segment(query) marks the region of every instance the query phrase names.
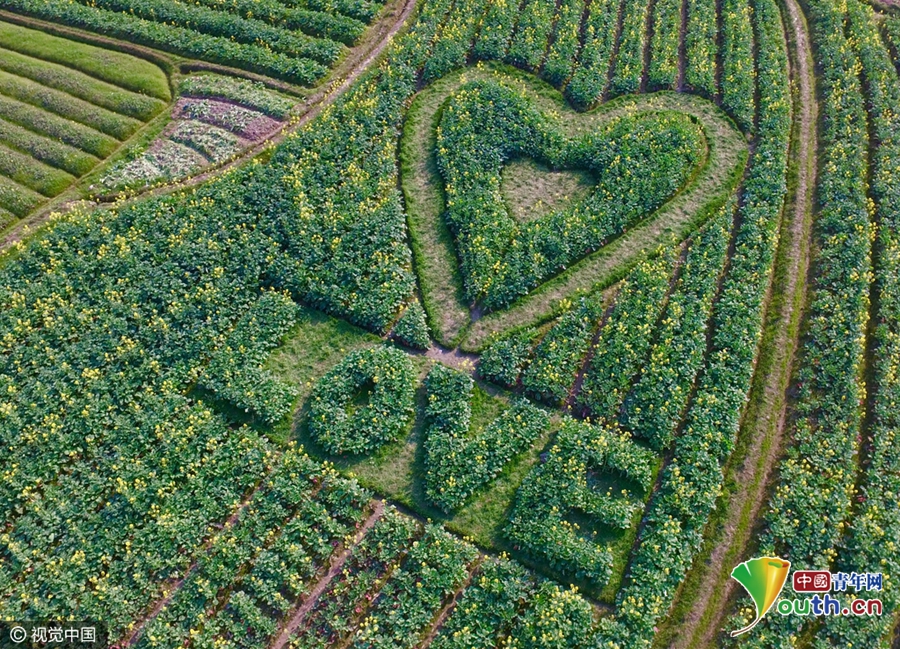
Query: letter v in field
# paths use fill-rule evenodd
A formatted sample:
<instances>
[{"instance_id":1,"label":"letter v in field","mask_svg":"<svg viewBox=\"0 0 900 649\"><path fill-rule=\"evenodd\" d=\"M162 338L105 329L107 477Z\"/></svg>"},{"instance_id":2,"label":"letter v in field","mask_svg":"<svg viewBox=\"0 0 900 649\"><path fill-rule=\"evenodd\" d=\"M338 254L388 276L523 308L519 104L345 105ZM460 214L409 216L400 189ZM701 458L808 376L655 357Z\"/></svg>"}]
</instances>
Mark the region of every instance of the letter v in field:
<instances>
[{"instance_id":1,"label":"letter v in field","mask_svg":"<svg viewBox=\"0 0 900 649\"><path fill-rule=\"evenodd\" d=\"M732 637L738 636L752 629L766 614L776 601L786 582L790 567L790 562L776 557L762 557L749 560L740 564L733 569L731 576L743 586L753 600L756 608L756 616L752 623L745 627L731 632Z\"/></svg>"}]
</instances>

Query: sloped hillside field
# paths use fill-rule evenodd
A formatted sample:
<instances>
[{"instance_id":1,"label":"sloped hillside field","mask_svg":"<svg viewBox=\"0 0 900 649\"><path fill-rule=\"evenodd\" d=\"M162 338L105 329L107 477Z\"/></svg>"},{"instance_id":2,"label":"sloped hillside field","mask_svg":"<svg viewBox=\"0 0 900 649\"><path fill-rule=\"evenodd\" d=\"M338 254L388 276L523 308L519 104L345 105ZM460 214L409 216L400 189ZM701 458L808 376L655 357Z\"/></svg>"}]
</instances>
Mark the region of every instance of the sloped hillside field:
<instances>
[{"instance_id":1,"label":"sloped hillside field","mask_svg":"<svg viewBox=\"0 0 900 649\"><path fill-rule=\"evenodd\" d=\"M27 215L67 189L113 153L131 136L165 107L172 95L165 72L148 61L0 21L0 229Z\"/></svg>"},{"instance_id":2,"label":"sloped hillside field","mask_svg":"<svg viewBox=\"0 0 900 649\"><path fill-rule=\"evenodd\" d=\"M0 0L0 229L7 231L0 271L0 621L95 620L118 649L487 649L760 647L810 649L895 646L898 630L900 448L895 400L900 353L897 218L900 9L855 0L620 0L390 0ZM832 588L805 589L802 570L830 571ZM816 608L820 598L836 601L837 614Z\"/></svg>"}]
</instances>

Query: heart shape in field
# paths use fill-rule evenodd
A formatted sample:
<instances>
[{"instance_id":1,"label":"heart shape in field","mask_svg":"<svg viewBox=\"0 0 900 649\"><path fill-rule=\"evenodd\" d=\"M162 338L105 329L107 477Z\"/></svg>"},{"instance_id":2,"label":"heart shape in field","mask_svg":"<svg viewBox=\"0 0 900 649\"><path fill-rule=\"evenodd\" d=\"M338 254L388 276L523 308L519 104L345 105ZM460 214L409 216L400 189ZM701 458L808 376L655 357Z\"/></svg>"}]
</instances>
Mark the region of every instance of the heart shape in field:
<instances>
[{"instance_id":1,"label":"heart shape in field","mask_svg":"<svg viewBox=\"0 0 900 649\"><path fill-rule=\"evenodd\" d=\"M492 80L479 80L464 85L448 98L440 118L436 140L436 161L445 186L446 208L444 217L455 240L466 299L489 311L503 308L588 254L593 253L662 206L693 178L704 160L707 146L702 127L694 117L679 112L656 110L618 116L589 132L570 137L556 116L542 113L524 93ZM501 188L504 165L527 157L554 169L583 171L595 183L587 195L547 214L524 222L513 214Z\"/></svg>"}]
</instances>

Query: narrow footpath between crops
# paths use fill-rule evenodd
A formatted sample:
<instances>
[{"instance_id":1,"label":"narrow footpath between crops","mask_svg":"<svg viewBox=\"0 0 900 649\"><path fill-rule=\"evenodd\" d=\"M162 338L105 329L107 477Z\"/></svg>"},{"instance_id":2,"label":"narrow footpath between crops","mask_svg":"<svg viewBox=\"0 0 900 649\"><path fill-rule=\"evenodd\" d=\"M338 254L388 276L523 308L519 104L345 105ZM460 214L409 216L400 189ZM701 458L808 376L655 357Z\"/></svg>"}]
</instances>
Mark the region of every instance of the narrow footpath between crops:
<instances>
[{"instance_id":1,"label":"narrow footpath between crops","mask_svg":"<svg viewBox=\"0 0 900 649\"><path fill-rule=\"evenodd\" d=\"M732 567L745 558L744 553L751 542L754 525L766 500L767 488L782 445L788 410L787 395L799 341L799 319L805 304L816 166L817 108L812 54L806 20L797 0L785 0L792 77L796 90L794 156L797 167L794 192L786 207L781 238L781 258L770 299L769 335L764 338L760 359L766 359L765 375L756 379L749 409L743 425L743 437L749 440L741 465L734 468L732 479L736 489L727 503L721 527L708 560L700 565L700 583L690 590L698 595L689 605L689 611L673 634L672 649L683 649L711 646L725 622L735 582L729 578Z\"/></svg>"},{"instance_id":2,"label":"narrow footpath between crops","mask_svg":"<svg viewBox=\"0 0 900 649\"><path fill-rule=\"evenodd\" d=\"M385 507L384 500L375 500L375 505L371 514L357 532L351 542L347 544L339 556L332 558L329 570L321 577L307 594L302 604L290 617L269 649L282 649L290 640L295 631L300 627L321 596L327 589L336 576L340 574L347 560L355 547L362 541L384 512Z\"/></svg>"}]
</instances>

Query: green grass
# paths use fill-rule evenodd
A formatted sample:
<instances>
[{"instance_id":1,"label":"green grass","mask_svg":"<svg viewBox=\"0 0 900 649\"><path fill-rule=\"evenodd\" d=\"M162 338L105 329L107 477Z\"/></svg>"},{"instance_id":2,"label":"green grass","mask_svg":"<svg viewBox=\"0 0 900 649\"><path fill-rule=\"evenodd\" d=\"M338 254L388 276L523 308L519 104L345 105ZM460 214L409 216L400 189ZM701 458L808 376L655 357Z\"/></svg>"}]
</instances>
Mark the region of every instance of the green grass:
<instances>
[{"instance_id":1,"label":"green grass","mask_svg":"<svg viewBox=\"0 0 900 649\"><path fill-rule=\"evenodd\" d=\"M0 21L0 46L33 57L65 66L120 87L168 102L172 98L166 74L154 64L134 56L47 34L43 32Z\"/></svg>"},{"instance_id":2,"label":"green grass","mask_svg":"<svg viewBox=\"0 0 900 649\"><path fill-rule=\"evenodd\" d=\"M44 164L27 155L0 145L0 174L47 197L54 197L66 189L75 179L72 175Z\"/></svg>"},{"instance_id":3,"label":"green grass","mask_svg":"<svg viewBox=\"0 0 900 649\"><path fill-rule=\"evenodd\" d=\"M512 216L522 223L528 222L563 209L582 200L588 196L597 182L588 171L580 170L554 170L543 164L527 158L510 160L503 168L501 178L501 191Z\"/></svg>"},{"instance_id":4,"label":"green grass","mask_svg":"<svg viewBox=\"0 0 900 649\"><path fill-rule=\"evenodd\" d=\"M129 91L104 81L99 80L67 67L26 56L8 49L0 48L0 69L12 74L30 79L45 86L59 90L116 113L146 122L167 105L164 101Z\"/></svg>"},{"instance_id":5,"label":"green grass","mask_svg":"<svg viewBox=\"0 0 900 649\"><path fill-rule=\"evenodd\" d=\"M115 113L63 92L6 72L0 71L0 94L40 108L65 118L82 124L120 140L125 140L141 127L142 123L138 120Z\"/></svg>"},{"instance_id":6,"label":"green grass","mask_svg":"<svg viewBox=\"0 0 900 649\"><path fill-rule=\"evenodd\" d=\"M344 321L304 307L296 325L285 337L283 344L274 351L266 363L265 368L284 380L298 387L301 399L309 394L314 382L328 371L351 350L380 343L381 338Z\"/></svg>"},{"instance_id":7,"label":"green grass","mask_svg":"<svg viewBox=\"0 0 900 649\"><path fill-rule=\"evenodd\" d=\"M369 457L344 458L330 456L315 444L306 430L304 402L315 382L353 349L382 343L381 339L347 323L305 308L299 322L286 337L284 343L271 354L264 368L296 387L300 392L293 421L282 422L269 432L279 442L295 436L313 456L333 462L344 474L354 474L364 485L426 517L445 522L450 529L472 539L484 548L503 549L502 531L517 488L553 435L549 430L531 449L514 460L488 488L454 515L449 517L426 502L421 477L424 473L424 454L420 443L423 433L424 387L420 384L417 394L417 415L405 439L388 445ZM492 421L508 407L508 398L491 387L477 382L473 392L471 424L473 431L481 429ZM422 355L413 355L423 380L433 362Z\"/></svg>"},{"instance_id":8,"label":"green grass","mask_svg":"<svg viewBox=\"0 0 900 649\"><path fill-rule=\"evenodd\" d=\"M38 135L24 128L0 119L0 143L36 159L48 165L67 172L75 176L81 176L88 172L100 162L98 158L55 140Z\"/></svg>"},{"instance_id":9,"label":"green grass","mask_svg":"<svg viewBox=\"0 0 900 649\"><path fill-rule=\"evenodd\" d=\"M8 179L4 176L0 174L0 208L18 217L22 217L42 203L45 199L40 195L33 191Z\"/></svg>"},{"instance_id":10,"label":"green grass","mask_svg":"<svg viewBox=\"0 0 900 649\"><path fill-rule=\"evenodd\" d=\"M0 96L0 115L6 120L34 132L64 143L100 158L105 158L119 146L119 142L113 138L90 128L44 111L28 104Z\"/></svg>"},{"instance_id":11,"label":"green grass","mask_svg":"<svg viewBox=\"0 0 900 649\"><path fill-rule=\"evenodd\" d=\"M0 231L4 230L8 226L12 223L17 220L17 216L13 214L0 206Z\"/></svg>"}]
</instances>

